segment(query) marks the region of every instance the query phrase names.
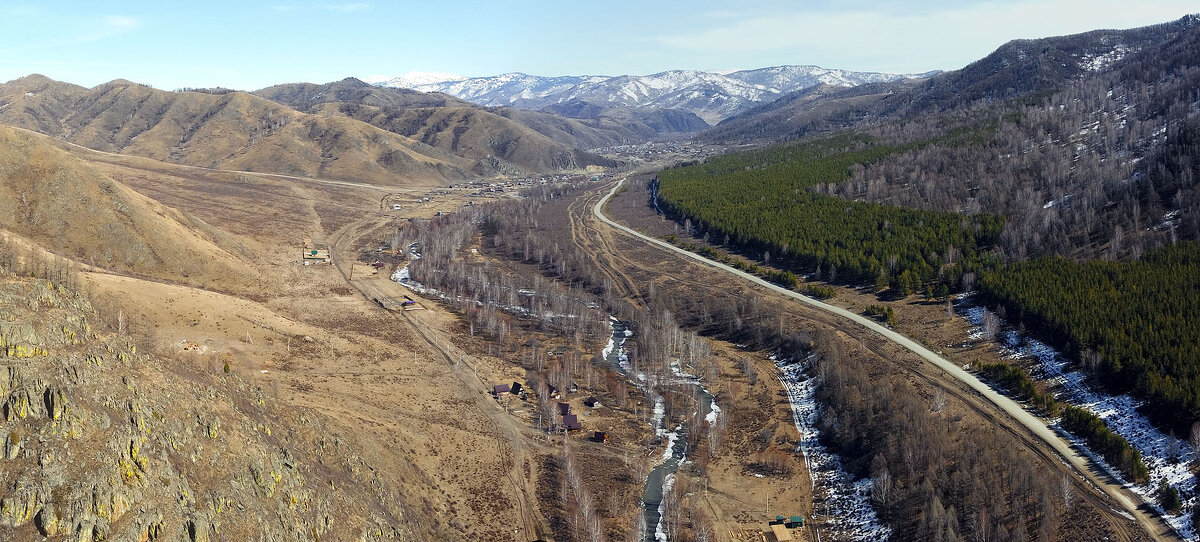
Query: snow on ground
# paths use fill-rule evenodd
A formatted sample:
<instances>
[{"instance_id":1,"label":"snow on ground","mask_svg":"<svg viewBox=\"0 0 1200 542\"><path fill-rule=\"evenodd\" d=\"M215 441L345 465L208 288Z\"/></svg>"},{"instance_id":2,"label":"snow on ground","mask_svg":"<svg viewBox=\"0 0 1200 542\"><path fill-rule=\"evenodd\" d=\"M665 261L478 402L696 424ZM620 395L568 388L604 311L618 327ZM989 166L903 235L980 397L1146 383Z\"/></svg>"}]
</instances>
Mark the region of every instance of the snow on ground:
<instances>
[{"instance_id":1,"label":"snow on ground","mask_svg":"<svg viewBox=\"0 0 1200 542\"><path fill-rule=\"evenodd\" d=\"M801 436L799 449L803 454L815 487L819 486L826 491L826 502L815 510L823 513L834 539L866 540L885 540L891 535L891 529L882 523L870 503L872 481L868 478L856 481L843 469L839 458L818 442L817 421L821 415L822 409L815 399L817 380L806 375L807 363L795 363L790 360L779 360L772 356L780 372L779 378L788 394L795 425Z\"/></svg>"},{"instance_id":2,"label":"snow on ground","mask_svg":"<svg viewBox=\"0 0 1200 542\"><path fill-rule=\"evenodd\" d=\"M711 405L711 409L709 413L705 418L705 419L710 425L715 424L716 421L721 412L721 410L715 401Z\"/></svg>"},{"instance_id":3,"label":"snow on ground","mask_svg":"<svg viewBox=\"0 0 1200 542\"><path fill-rule=\"evenodd\" d=\"M1195 476L1191 474L1189 466L1198 460L1197 454L1186 442L1165 434L1150 424L1149 420L1137 411L1140 401L1128 395L1110 395L1089 386L1083 372L1071 369L1069 360L1044 343L1009 330L1001 333L1001 354L1011 359L1036 359L1045 373L1044 378L1061 385L1062 391L1056 399L1088 410L1102 419L1110 429L1123 437L1140 452L1150 473L1150 483L1142 485L1127 485L1162 513L1157 504L1157 491L1160 481L1164 480L1178 490L1184 504L1181 514L1164 517L1186 539L1194 539L1197 533L1191 521L1191 509L1200 504ZM983 338L981 328L983 308L971 305L969 297L960 297L959 313L973 325L969 335L971 339ZM1115 477L1123 480L1118 471L1089 450L1088 454ZM1086 449L1082 441L1066 433L1056 420L1052 426L1079 447Z\"/></svg>"},{"instance_id":4,"label":"snow on ground","mask_svg":"<svg viewBox=\"0 0 1200 542\"><path fill-rule=\"evenodd\" d=\"M666 439L666 448L661 459L663 461L669 460L673 454L673 448L677 440L678 440L680 427L676 427L675 431L665 432L665 430L659 429L655 430L658 434Z\"/></svg>"},{"instance_id":5,"label":"snow on ground","mask_svg":"<svg viewBox=\"0 0 1200 542\"><path fill-rule=\"evenodd\" d=\"M664 496L659 505L659 517L664 518L666 513L665 506L667 500L665 496L670 492L673 487L675 480L675 474L669 474L664 478L662 495ZM662 528L665 522L660 519L655 528L655 541L668 542L668 537Z\"/></svg>"},{"instance_id":6,"label":"snow on ground","mask_svg":"<svg viewBox=\"0 0 1200 542\"><path fill-rule=\"evenodd\" d=\"M650 424L658 436L665 436L666 433L663 427L663 420L665 416L665 404L662 396L651 391L655 400ZM670 447L668 447L668 452L669 454Z\"/></svg>"},{"instance_id":7,"label":"snow on ground","mask_svg":"<svg viewBox=\"0 0 1200 542\"><path fill-rule=\"evenodd\" d=\"M606 345L602 351L601 356L606 359L610 356L616 345L613 339L610 337Z\"/></svg>"},{"instance_id":8,"label":"snow on ground","mask_svg":"<svg viewBox=\"0 0 1200 542\"><path fill-rule=\"evenodd\" d=\"M424 294L428 292L438 293L436 291L428 289L422 284L412 279L409 268L406 264L405 266L398 269L391 275L391 280L400 284L419 294Z\"/></svg>"}]
</instances>

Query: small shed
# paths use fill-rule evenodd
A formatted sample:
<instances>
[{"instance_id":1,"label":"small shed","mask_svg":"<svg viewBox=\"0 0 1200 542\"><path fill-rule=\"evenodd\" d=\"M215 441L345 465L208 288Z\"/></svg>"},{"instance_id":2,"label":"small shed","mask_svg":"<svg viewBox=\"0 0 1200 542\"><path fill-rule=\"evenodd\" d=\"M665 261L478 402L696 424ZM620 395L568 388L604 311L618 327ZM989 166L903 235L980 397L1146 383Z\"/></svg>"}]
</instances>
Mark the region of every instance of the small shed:
<instances>
[{"instance_id":1,"label":"small shed","mask_svg":"<svg viewBox=\"0 0 1200 542\"><path fill-rule=\"evenodd\" d=\"M602 443L607 443L609 440L609 433L601 431L596 431L591 439L595 442Z\"/></svg>"},{"instance_id":2,"label":"small shed","mask_svg":"<svg viewBox=\"0 0 1200 542\"><path fill-rule=\"evenodd\" d=\"M578 431L582 429L582 426L578 420L577 416L573 414L563 415L563 426L569 431Z\"/></svg>"},{"instance_id":3,"label":"small shed","mask_svg":"<svg viewBox=\"0 0 1200 542\"><path fill-rule=\"evenodd\" d=\"M571 413L571 406L569 403L559 402L558 405L558 411L561 416L565 416Z\"/></svg>"},{"instance_id":4,"label":"small shed","mask_svg":"<svg viewBox=\"0 0 1200 542\"><path fill-rule=\"evenodd\" d=\"M600 406L599 402L594 396L590 396L583 401L584 405L590 408L595 408Z\"/></svg>"},{"instance_id":5,"label":"small shed","mask_svg":"<svg viewBox=\"0 0 1200 542\"><path fill-rule=\"evenodd\" d=\"M520 395L523 391L523 385L518 382L514 381L510 388L510 393L516 395Z\"/></svg>"},{"instance_id":6,"label":"small shed","mask_svg":"<svg viewBox=\"0 0 1200 542\"><path fill-rule=\"evenodd\" d=\"M507 384L500 384L494 386L493 390L493 394L498 398L502 397L506 395L510 392L510 386Z\"/></svg>"},{"instance_id":7,"label":"small shed","mask_svg":"<svg viewBox=\"0 0 1200 542\"><path fill-rule=\"evenodd\" d=\"M314 245L310 246L306 246L302 254L302 260L305 265L316 264L329 263L331 258L328 246L320 245Z\"/></svg>"}]
</instances>

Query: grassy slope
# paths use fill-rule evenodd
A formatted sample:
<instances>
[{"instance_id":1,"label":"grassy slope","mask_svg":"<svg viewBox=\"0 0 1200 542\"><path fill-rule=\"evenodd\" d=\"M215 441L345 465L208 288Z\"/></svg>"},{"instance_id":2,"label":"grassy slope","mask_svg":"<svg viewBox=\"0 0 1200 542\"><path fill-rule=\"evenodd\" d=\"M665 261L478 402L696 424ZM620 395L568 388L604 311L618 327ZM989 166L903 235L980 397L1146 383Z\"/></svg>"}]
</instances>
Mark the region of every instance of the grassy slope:
<instances>
[{"instance_id":1,"label":"grassy slope","mask_svg":"<svg viewBox=\"0 0 1200 542\"><path fill-rule=\"evenodd\" d=\"M27 238L65 257L102 268L188 284L205 284L215 289L252 290L263 286L243 270L249 249L239 240L189 215L161 205L98 173L85 163L54 147L42 137L0 126L0 222L7 230Z\"/></svg>"},{"instance_id":2,"label":"grassy slope","mask_svg":"<svg viewBox=\"0 0 1200 542\"><path fill-rule=\"evenodd\" d=\"M98 150L135 155L180 164L333 178L378 184L430 183L467 178L470 161L447 156L431 157L412 149L420 147L413 140L350 119L306 114L259 97L239 92L217 95L194 92L166 92L124 81L115 81L89 89L30 76L0 86L0 123L24 127Z\"/></svg>"}]
</instances>

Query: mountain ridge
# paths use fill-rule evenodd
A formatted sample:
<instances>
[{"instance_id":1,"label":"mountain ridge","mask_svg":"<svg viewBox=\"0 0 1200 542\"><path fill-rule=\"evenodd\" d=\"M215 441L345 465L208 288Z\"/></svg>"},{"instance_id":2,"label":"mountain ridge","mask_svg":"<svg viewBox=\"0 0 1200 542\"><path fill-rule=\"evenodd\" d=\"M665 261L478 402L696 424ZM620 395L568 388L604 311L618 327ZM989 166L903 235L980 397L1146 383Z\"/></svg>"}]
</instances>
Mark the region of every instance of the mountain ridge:
<instances>
[{"instance_id":1,"label":"mountain ridge","mask_svg":"<svg viewBox=\"0 0 1200 542\"><path fill-rule=\"evenodd\" d=\"M819 84L832 84L844 86L927 77L937 72L917 74L897 74L829 69L811 65L786 65L738 71L726 74L694 70L672 70L646 75L624 75L536 76L517 72L485 77L452 78L441 81L420 82L415 78L398 77L374 84L380 86L409 88L426 92L439 92L487 106L511 106L526 109L541 109L552 105L580 101L646 110L657 109L677 109L692 112L712 125L748 107L770 101L784 94Z\"/></svg>"},{"instance_id":2,"label":"mountain ridge","mask_svg":"<svg viewBox=\"0 0 1200 542\"><path fill-rule=\"evenodd\" d=\"M752 107L724 120L712 129L699 135L699 139L709 142L779 141L801 137L810 132L850 127L865 119L898 118L1057 91L1068 85L1116 71L1146 48L1160 46L1200 25L1200 18L1190 15L1171 22L1124 30L1098 30L1063 36L1008 41L988 55L958 70L943 72L924 79L872 83L846 89L826 88L819 97L800 91L783 95L777 101Z\"/></svg>"}]
</instances>

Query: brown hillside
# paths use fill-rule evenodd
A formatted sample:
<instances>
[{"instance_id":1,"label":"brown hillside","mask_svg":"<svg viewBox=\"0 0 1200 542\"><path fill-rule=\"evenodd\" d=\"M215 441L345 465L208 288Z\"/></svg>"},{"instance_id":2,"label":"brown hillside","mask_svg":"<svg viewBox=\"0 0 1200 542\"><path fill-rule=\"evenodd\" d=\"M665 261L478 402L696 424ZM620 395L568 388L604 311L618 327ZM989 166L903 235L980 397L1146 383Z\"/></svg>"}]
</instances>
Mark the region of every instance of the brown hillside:
<instances>
[{"instance_id":1,"label":"brown hillside","mask_svg":"<svg viewBox=\"0 0 1200 542\"><path fill-rule=\"evenodd\" d=\"M97 150L146 157L179 164L340 179L384 185L431 184L471 177L469 161L446 155L431 157L420 152L421 145L410 140L343 117L313 116L246 93L234 92L218 95L199 92L167 92L120 80L87 89L32 75L0 86L0 123L27 128Z\"/></svg>"},{"instance_id":2,"label":"brown hillside","mask_svg":"<svg viewBox=\"0 0 1200 542\"><path fill-rule=\"evenodd\" d=\"M215 358L206 370L202 365L149 353L119 332L102 331L101 317L87 300L49 281L0 274L0 310L11 320L1 324L6 355L0 355L0 392L5 430L0 437L0 538L7 540L61 539L84 540L320 540L446 539L426 526L418 516L425 508L417 490L396 484L395 479L416 479L396 460L382 470L369 465L357 437L316 411L292 408Z\"/></svg>"},{"instance_id":3,"label":"brown hillside","mask_svg":"<svg viewBox=\"0 0 1200 542\"><path fill-rule=\"evenodd\" d=\"M3 228L26 238L60 255L98 268L219 289L240 290L261 287L244 270L244 256L252 249L241 240L186 214L159 204L98 173L84 162L53 146L41 136L0 126L0 222Z\"/></svg>"},{"instance_id":4,"label":"brown hillside","mask_svg":"<svg viewBox=\"0 0 1200 542\"><path fill-rule=\"evenodd\" d=\"M338 82L321 85L304 83L279 85L256 91L257 95L313 114L347 116L420 142L447 154L473 160L472 170L480 174L537 172L580 169L590 165L614 166L611 161L578 149L608 145L633 139L647 139L648 135L623 124L594 122L595 126L545 113L527 112L516 113L505 108L485 108L445 95L371 86L352 77Z\"/></svg>"},{"instance_id":5,"label":"brown hillside","mask_svg":"<svg viewBox=\"0 0 1200 542\"><path fill-rule=\"evenodd\" d=\"M326 104L319 111L323 114L343 114L398 134L402 134L449 153L474 158L473 172L483 175L582 169L590 164L613 165L611 161L556 142L525 127L492 114L472 108L435 108L389 109L351 104Z\"/></svg>"}]
</instances>

